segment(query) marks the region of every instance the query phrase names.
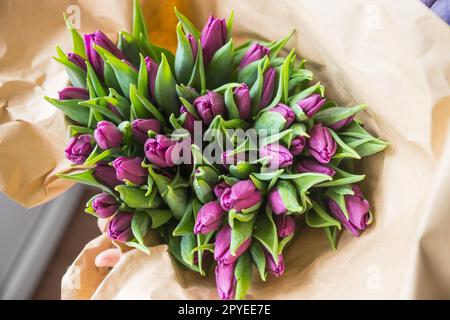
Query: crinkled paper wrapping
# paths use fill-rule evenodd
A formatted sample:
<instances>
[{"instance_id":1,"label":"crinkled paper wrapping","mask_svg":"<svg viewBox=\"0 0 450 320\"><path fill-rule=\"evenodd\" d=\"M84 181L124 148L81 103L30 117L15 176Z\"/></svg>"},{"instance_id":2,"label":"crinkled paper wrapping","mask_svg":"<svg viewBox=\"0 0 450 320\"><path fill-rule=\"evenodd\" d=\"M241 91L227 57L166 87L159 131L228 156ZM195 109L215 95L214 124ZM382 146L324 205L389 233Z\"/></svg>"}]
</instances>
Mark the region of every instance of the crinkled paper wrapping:
<instances>
[{"instance_id":1,"label":"crinkled paper wrapping","mask_svg":"<svg viewBox=\"0 0 450 320\"><path fill-rule=\"evenodd\" d=\"M321 0L243 1L196 1L195 21L206 21L206 13L211 9L217 16L227 16L231 8L235 10L234 39L258 38L274 40L283 37L294 27L297 31L289 45L297 50L327 89L327 96L344 105L367 103L369 107L362 117L369 130L391 143L385 152L362 160L367 177L362 186L375 212L376 222L358 239L345 232L341 236L337 251L331 250L322 230L299 227L295 238L285 252L286 273L278 278L271 277L264 283L255 275L248 299L340 299L450 298L450 257L448 248L450 241L450 136L448 128L450 120L450 28L417 0L349 0L345 1ZM59 15L69 2L40 1L40 8L25 1L5 1L1 3L0 17L4 26L0 32L0 189L19 202L29 206L48 200L66 188L68 184L54 178L54 173L67 164L63 161L64 125L61 113L41 100L41 95L54 93L66 81L62 69L49 60L55 41L68 48L68 39ZM201 299L217 297L213 277L202 278L192 272L180 268L172 261L165 245L155 246L149 256L135 250L127 251L112 271L94 266L95 255L112 245L104 235L89 243L77 258L62 280L62 299ZM122 1L88 1L80 3L88 24L81 31L92 31L95 25L110 34L129 25L130 6ZM46 37L32 37L40 30ZM24 16L36 18L31 22L24 20Z\"/></svg>"}]
</instances>

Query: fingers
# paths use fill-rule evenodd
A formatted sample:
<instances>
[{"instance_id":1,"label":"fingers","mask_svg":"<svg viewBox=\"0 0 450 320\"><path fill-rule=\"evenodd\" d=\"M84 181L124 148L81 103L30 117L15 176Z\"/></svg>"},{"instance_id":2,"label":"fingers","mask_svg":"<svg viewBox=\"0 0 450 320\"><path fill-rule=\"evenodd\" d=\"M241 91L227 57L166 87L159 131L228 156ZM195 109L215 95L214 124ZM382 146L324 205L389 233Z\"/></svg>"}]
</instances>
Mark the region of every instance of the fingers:
<instances>
[{"instance_id":1,"label":"fingers","mask_svg":"<svg viewBox=\"0 0 450 320\"><path fill-rule=\"evenodd\" d=\"M97 255L95 259L95 265L98 267L113 267L117 264L120 259L120 254L121 256L120 250L117 248L112 248L104 251Z\"/></svg>"}]
</instances>

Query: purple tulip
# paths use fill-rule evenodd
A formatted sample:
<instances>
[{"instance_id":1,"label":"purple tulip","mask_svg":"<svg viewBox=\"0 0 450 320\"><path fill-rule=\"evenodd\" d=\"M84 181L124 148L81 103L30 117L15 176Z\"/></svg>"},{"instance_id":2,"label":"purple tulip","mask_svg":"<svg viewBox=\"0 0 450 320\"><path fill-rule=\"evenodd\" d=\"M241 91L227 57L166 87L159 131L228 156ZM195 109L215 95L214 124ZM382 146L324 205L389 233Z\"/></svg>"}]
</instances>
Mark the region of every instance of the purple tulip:
<instances>
[{"instance_id":1,"label":"purple tulip","mask_svg":"<svg viewBox=\"0 0 450 320\"><path fill-rule=\"evenodd\" d=\"M148 138L148 131L150 130L154 132L159 133L161 130L161 123L156 119L135 119L132 123L132 133L133 135L136 139L138 141L142 144L146 143L145 142Z\"/></svg>"},{"instance_id":2,"label":"purple tulip","mask_svg":"<svg viewBox=\"0 0 450 320\"><path fill-rule=\"evenodd\" d=\"M448 0L436 0L431 7L431 10L448 24L450 24L450 4Z\"/></svg>"},{"instance_id":3,"label":"purple tulip","mask_svg":"<svg viewBox=\"0 0 450 320\"><path fill-rule=\"evenodd\" d=\"M194 60L196 59L198 48L198 43L196 38L191 34L187 34L187 36L186 36L189 42L192 52L192 53Z\"/></svg>"},{"instance_id":4,"label":"purple tulip","mask_svg":"<svg viewBox=\"0 0 450 320\"><path fill-rule=\"evenodd\" d=\"M108 37L99 30L91 34L85 34L84 39L86 54L89 62L98 76L103 79L103 71L104 73L103 64L103 59L94 48L94 44L103 48L120 59L126 59L126 57Z\"/></svg>"},{"instance_id":5,"label":"purple tulip","mask_svg":"<svg viewBox=\"0 0 450 320\"><path fill-rule=\"evenodd\" d=\"M128 241L132 238L133 232L132 234L131 223L133 217L133 213L127 212L120 212L114 216L108 224L107 229L107 234L110 239L118 241L124 243Z\"/></svg>"},{"instance_id":6,"label":"purple tulip","mask_svg":"<svg viewBox=\"0 0 450 320\"><path fill-rule=\"evenodd\" d=\"M288 236L293 234L295 232L295 228L296 224L295 225L295 220L292 216L283 214L281 215L277 215L273 216L275 223L277 227L278 236L281 238L284 238Z\"/></svg>"},{"instance_id":7,"label":"purple tulip","mask_svg":"<svg viewBox=\"0 0 450 320\"><path fill-rule=\"evenodd\" d=\"M216 285L218 294L221 300L232 300L235 295L236 280L234 274L234 268L235 268L234 264L226 264L224 265L217 265L215 269Z\"/></svg>"},{"instance_id":8,"label":"purple tulip","mask_svg":"<svg viewBox=\"0 0 450 320\"><path fill-rule=\"evenodd\" d=\"M264 74L263 80L262 97L261 95L260 107L263 108L265 107L271 102L275 86L276 74L276 72L274 68L269 68Z\"/></svg>"},{"instance_id":9,"label":"purple tulip","mask_svg":"<svg viewBox=\"0 0 450 320\"><path fill-rule=\"evenodd\" d=\"M77 66L81 69L86 72L87 70L86 62L85 62L84 58L83 58L77 54L73 53L68 53L68 60L75 64Z\"/></svg>"},{"instance_id":10,"label":"purple tulip","mask_svg":"<svg viewBox=\"0 0 450 320\"><path fill-rule=\"evenodd\" d=\"M97 127L94 132L94 138L98 145L101 149L105 150L113 148L116 148L120 146L122 141L123 135L117 127L117 126L112 123L108 121L101 121L97 123Z\"/></svg>"},{"instance_id":11,"label":"purple tulip","mask_svg":"<svg viewBox=\"0 0 450 320\"><path fill-rule=\"evenodd\" d=\"M221 181L213 188L213 191L216 197L220 199L221 195L225 192L225 190L231 187L231 186L226 183L227 182Z\"/></svg>"},{"instance_id":12,"label":"purple tulip","mask_svg":"<svg viewBox=\"0 0 450 320\"><path fill-rule=\"evenodd\" d=\"M243 83L236 87L233 92L234 94L234 99L241 119L246 120L249 118L251 111L251 101L250 92L248 87L247 84Z\"/></svg>"},{"instance_id":13,"label":"purple tulip","mask_svg":"<svg viewBox=\"0 0 450 320\"><path fill-rule=\"evenodd\" d=\"M203 205L198 211L194 228L194 234L207 234L218 229L222 221L225 212L224 212L219 203L215 201L211 201Z\"/></svg>"},{"instance_id":14,"label":"purple tulip","mask_svg":"<svg viewBox=\"0 0 450 320\"><path fill-rule=\"evenodd\" d=\"M196 120L194 116L190 113L186 107L182 105L180 108L180 114L186 114L185 122L183 124L183 128L184 128L190 132L192 136L194 134L195 122Z\"/></svg>"},{"instance_id":15,"label":"purple tulip","mask_svg":"<svg viewBox=\"0 0 450 320\"><path fill-rule=\"evenodd\" d=\"M257 61L270 54L270 49L264 46L257 43L254 43L248 50L245 54L240 63L239 67L242 69L249 64L255 61Z\"/></svg>"},{"instance_id":16,"label":"purple tulip","mask_svg":"<svg viewBox=\"0 0 450 320\"><path fill-rule=\"evenodd\" d=\"M287 211L287 209L283 201L279 192L278 188L273 188L269 193L268 197L268 201L272 210L273 213L277 215L284 215Z\"/></svg>"},{"instance_id":17,"label":"purple tulip","mask_svg":"<svg viewBox=\"0 0 450 320\"><path fill-rule=\"evenodd\" d=\"M145 142L144 147L144 151L147 158L152 164L156 165L161 168L171 167L175 165L172 158L172 152L173 148L177 143L166 136L159 134L154 138L150 138Z\"/></svg>"},{"instance_id":18,"label":"purple tulip","mask_svg":"<svg viewBox=\"0 0 450 320\"><path fill-rule=\"evenodd\" d=\"M220 94L210 91L206 95L198 97L194 101L194 106L198 112L204 123L207 125L211 123L215 116L220 115L224 116L226 111L223 98Z\"/></svg>"},{"instance_id":19,"label":"purple tulip","mask_svg":"<svg viewBox=\"0 0 450 320\"><path fill-rule=\"evenodd\" d=\"M295 119L295 114L291 108L285 104L279 103L273 108L268 111L269 112L274 112L278 113L284 117L286 121L284 129L288 129L294 121Z\"/></svg>"},{"instance_id":20,"label":"purple tulip","mask_svg":"<svg viewBox=\"0 0 450 320\"><path fill-rule=\"evenodd\" d=\"M251 237L245 240L236 251L236 256L231 255L230 249L231 239L231 229L229 225L225 224L220 231L216 234L214 253L214 258L219 265L223 265L232 264L247 250L250 245L251 241Z\"/></svg>"},{"instance_id":21,"label":"purple tulip","mask_svg":"<svg viewBox=\"0 0 450 320\"><path fill-rule=\"evenodd\" d=\"M150 57L145 57L145 61L147 69L149 86L150 92L152 97L154 97L155 93L155 83L158 70L159 67L157 63L153 61Z\"/></svg>"},{"instance_id":22,"label":"purple tulip","mask_svg":"<svg viewBox=\"0 0 450 320\"><path fill-rule=\"evenodd\" d=\"M283 274L285 269L283 258L283 254L279 254L278 259L278 264L276 264L273 258L272 254L271 254L266 251L265 250L266 266L266 270L277 277Z\"/></svg>"},{"instance_id":23,"label":"purple tulip","mask_svg":"<svg viewBox=\"0 0 450 320\"><path fill-rule=\"evenodd\" d=\"M102 161L97 163L96 164L93 174L96 180L101 183L110 188L113 189L118 185L122 184L122 182L117 179L116 173L115 169L111 166L106 161Z\"/></svg>"},{"instance_id":24,"label":"purple tulip","mask_svg":"<svg viewBox=\"0 0 450 320\"><path fill-rule=\"evenodd\" d=\"M336 172L333 169L326 165L320 163L315 160L311 159L306 159L297 163L296 168L297 172L300 173L305 173L310 172L319 173L331 176L334 176Z\"/></svg>"},{"instance_id":25,"label":"purple tulip","mask_svg":"<svg viewBox=\"0 0 450 320\"><path fill-rule=\"evenodd\" d=\"M330 128L336 131L337 130L339 130L345 126L352 122L354 117L353 116L349 116L351 117L346 118L335 123L329 125Z\"/></svg>"},{"instance_id":26,"label":"purple tulip","mask_svg":"<svg viewBox=\"0 0 450 320\"><path fill-rule=\"evenodd\" d=\"M276 169L288 167L293 163L293 156L287 148L277 143L274 143L261 147L259 151L260 157L268 157L268 164L267 164L270 169Z\"/></svg>"},{"instance_id":27,"label":"purple tulip","mask_svg":"<svg viewBox=\"0 0 450 320\"><path fill-rule=\"evenodd\" d=\"M238 182L223 192L220 198L220 204L225 211L230 211L228 210L234 209L239 212L245 209L249 209L258 206L262 201L262 197L260 192L255 186L251 180L243 180Z\"/></svg>"},{"instance_id":28,"label":"purple tulip","mask_svg":"<svg viewBox=\"0 0 450 320\"><path fill-rule=\"evenodd\" d=\"M147 173L145 169L141 165L143 159L139 157L132 158L126 157L121 156L113 161L112 164L116 172L117 179L121 181L127 180L131 182L136 185L143 185L147 180Z\"/></svg>"},{"instance_id":29,"label":"purple tulip","mask_svg":"<svg viewBox=\"0 0 450 320\"><path fill-rule=\"evenodd\" d=\"M83 164L89 156L93 149L92 142L92 137L88 134L77 135L72 137L69 141L67 146L65 150L65 155L67 159L71 161L75 164Z\"/></svg>"},{"instance_id":30,"label":"purple tulip","mask_svg":"<svg viewBox=\"0 0 450 320\"><path fill-rule=\"evenodd\" d=\"M304 136L296 136L291 142L291 146L289 150L290 151L292 155L296 156L300 154L303 151L306 144L306 137Z\"/></svg>"},{"instance_id":31,"label":"purple tulip","mask_svg":"<svg viewBox=\"0 0 450 320\"><path fill-rule=\"evenodd\" d=\"M201 33L201 43L203 50L203 56L204 64L208 65L213 56L215 52L219 49L226 43L227 37L227 30L226 23L225 19L216 19L211 14L206 24Z\"/></svg>"},{"instance_id":32,"label":"purple tulip","mask_svg":"<svg viewBox=\"0 0 450 320\"><path fill-rule=\"evenodd\" d=\"M326 101L325 97L324 99L320 94L313 94L308 97L297 102L298 105L302 110L309 118L313 116L323 105Z\"/></svg>"},{"instance_id":33,"label":"purple tulip","mask_svg":"<svg viewBox=\"0 0 450 320\"><path fill-rule=\"evenodd\" d=\"M83 100L87 100L90 98L89 93L89 91L83 88L68 86L58 92L59 100L67 100L74 99Z\"/></svg>"},{"instance_id":34,"label":"purple tulip","mask_svg":"<svg viewBox=\"0 0 450 320\"><path fill-rule=\"evenodd\" d=\"M348 221L337 203L333 200L329 198L329 207L332 213L354 236L358 237L362 231L366 229L371 222L371 216L369 211L370 207L369 202L364 198L359 186L353 184L352 188L354 195L344 195L345 205L348 213L349 219Z\"/></svg>"},{"instance_id":35,"label":"purple tulip","mask_svg":"<svg viewBox=\"0 0 450 320\"><path fill-rule=\"evenodd\" d=\"M312 127L309 134L310 138L308 141L309 150L311 154L315 159L321 163L329 163L332 157L335 153L337 148L337 144L331 135L327 127L322 126L320 122Z\"/></svg>"},{"instance_id":36,"label":"purple tulip","mask_svg":"<svg viewBox=\"0 0 450 320\"><path fill-rule=\"evenodd\" d=\"M92 207L97 215L101 218L107 218L113 215L117 210L119 206L119 205L114 197L109 194L105 193L101 193L94 198L92 202Z\"/></svg>"}]
</instances>

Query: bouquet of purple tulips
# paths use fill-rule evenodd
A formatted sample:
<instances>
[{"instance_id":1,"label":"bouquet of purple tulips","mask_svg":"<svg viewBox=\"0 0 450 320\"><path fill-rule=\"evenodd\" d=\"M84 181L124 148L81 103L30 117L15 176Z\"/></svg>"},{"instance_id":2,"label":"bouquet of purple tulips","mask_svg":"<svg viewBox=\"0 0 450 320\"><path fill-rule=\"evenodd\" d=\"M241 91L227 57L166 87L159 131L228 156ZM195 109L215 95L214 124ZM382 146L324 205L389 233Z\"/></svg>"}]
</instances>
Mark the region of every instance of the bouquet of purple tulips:
<instances>
[{"instance_id":1,"label":"bouquet of purple tulips","mask_svg":"<svg viewBox=\"0 0 450 320\"><path fill-rule=\"evenodd\" d=\"M283 250L293 237L298 219L303 219L308 227L323 229L334 250L339 232L345 228L358 237L374 220L368 203L357 184L366 176L357 172L356 161L382 151L388 144L371 135L354 116L367 106L342 107L324 97L325 88L318 82L314 83L312 71L305 69L305 61L296 59L296 52L284 53L284 48L290 36L276 42L249 41L236 47L231 38L233 14L227 20L210 17L201 32L188 19L175 9L179 22L177 28L178 46L175 54L150 42L138 1L134 1L133 33L120 32L117 46L100 31L82 36L68 23L73 40L73 53L66 54L58 47L56 60L66 68L71 84L60 91L58 99L46 97L48 101L65 113L70 123L69 128L70 139L64 154L74 165L62 177L100 188L102 192L88 201L85 211L101 219L107 219L107 233L113 242L150 253L150 237L156 235L169 246L171 255L182 266L204 275L208 272L215 272L218 294L221 299L243 299L250 286L253 268L264 281L268 273L278 276L284 273Z\"/></svg>"}]
</instances>

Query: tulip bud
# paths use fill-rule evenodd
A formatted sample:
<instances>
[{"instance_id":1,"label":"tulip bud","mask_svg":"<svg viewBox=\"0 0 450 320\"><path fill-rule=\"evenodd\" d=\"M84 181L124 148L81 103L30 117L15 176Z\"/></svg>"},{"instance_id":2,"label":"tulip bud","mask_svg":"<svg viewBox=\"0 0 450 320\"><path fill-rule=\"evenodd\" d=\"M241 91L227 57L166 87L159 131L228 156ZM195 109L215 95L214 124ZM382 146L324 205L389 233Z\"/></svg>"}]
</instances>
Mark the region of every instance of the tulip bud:
<instances>
[{"instance_id":1,"label":"tulip bud","mask_svg":"<svg viewBox=\"0 0 450 320\"><path fill-rule=\"evenodd\" d=\"M298 105L302 110L309 118L313 116L323 105L326 101L325 97L324 99L320 94L313 94L308 97L297 102Z\"/></svg>"},{"instance_id":2,"label":"tulip bud","mask_svg":"<svg viewBox=\"0 0 450 320\"><path fill-rule=\"evenodd\" d=\"M222 194L220 198L220 203L223 209L227 211L234 209L238 212L245 210L248 212L255 210L259 207L262 201L262 197L260 192L255 186L251 180L242 180L233 185L232 187L225 190Z\"/></svg>"},{"instance_id":3,"label":"tulip bud","mask_svg":"<svg viewBox=\"0 0 450 320\"><path fill-rule=\"evenodd\" d=\"M366 229L371 222L371 215L369 211L370 207L369 203L364 197L358 185L353 185L352 188L354 195L344 195L345 205L348 213L349 219L348 221L347 219L337 203L333 200L329 198L329 207L332 213L354 236L358 237L362 231Z\"/></svg>"},{"instance_id":4,"label":"tulip bud","mask_svg":"<svg viewBox=\"0 0 450 320\"><path fill-rule=\"evenodd\" d=\"M337 130L339 130L345 126L352 122L354 117L353 116L349 116L351 117L346 118L335 123L329 125L329 127L336 131Z\"/></svg>"},{"instance_id":5,"label":"tulip bud","mask_svg":"<svg viewBox=\"0 0 450 320\"><path fill-rule=\"evenodd\" d=\"M230 249L231 239L231 229L229 225L225 224L220 231L216 234L214 253L214 258L220 266L221 265L233 264L239 257L241 255L247 250L250 245L251 241L251 237L245 240L236 251L236 256L231 255Z\"/></svg>"},{"instance_id":6,"label":"tulip bud","mask_svg":"<svg viewBox=\"0 0 450 320\"><path fill-rule=\"evenodd\" d=\"M94 138L98 145L101 149L105 150L113 148L116 148L120 146L122 141L123 135L117 127L117 126L112 123L108 121L101 121L97 123L97 127L94 132Z\"/></svg>"},{"instance_id":7,"label":"tulip bud","mask_svg":"<svg viewBox=\"0 0 450 320\"><path fill-rule=\"evenodd\" d=\"M279 215L277 215L273 216L277 227L277 231L278 235L280 238L284 238L288 236L293 234L295 232L295 228L296 224L295 225L295 220L292 216L283 214Z\"/></svg>"},{"instance_id":8,"label":"tulip bud","mask_svg":"<svg viewBox=\"0 0 450 320\"><path fill-rule=\"evenodd\" d=\"M72 137L69 141L65 150L65 154L66 158L76 164L83 164L93 150L92 143L92 137L88 134L83 134Z\"/></svg>"},{"instance_id":9,"label":"tulip bud","mask_svg":"<svg viewBox=\"0 0 450 320\"><path fill-rule=\"evenodd\" d=\"M174 166L172 159L172 153L173 147L177 143L166 136L159 134L154 138L150 138L145 142L144 147L144 151L147 158L152 164L156 165L161 168L170 167Z\"/></svg>"},{"instance_id":10,"label":"tulip bud","mask_svg":"<svg viewBox=\"0 0 450 320\"><path fill-rule=\"evenodd\" d=\"M115 169L111 166L105 161L101 161L101 162L96 163L93 174L97 181L103 184L112 189L113 189L118 185L122 184L122 182L117 179L116 173Z\"/></svg>"},{"instance_id":11,"label":"tulip bud","mask_svg":"<svg viewBox=\"0 0 450 320\"><path fill-rule=\"evenodd\" d=\"M291 108L284 104L280 103L273 108L261 114L256 121L253 127L258 131L263 129L278 132L287 129L291 126L295 119L295 114Z\"/></svg>"},{"instance_id":12,"label":"tulip bud","mask_svg":"<svg viewBox=\"0 0 450 320\"><path fill-rule=\"evenodd\" d=\"M118 209L119 205L114 197L109 194L105 193L101 193L94 198L92 202L92 207L97 215L101 218L107 218L113 215L116 211Z\"/></svg>"},{"instance_id":13,"label":"tulip bud","mask_svg":"<svg viewBox=\"0 0 450 320\"><path fill-rule=\"evenodd\" d=\"M159 133L161 130L161 125L159 121L155 119L135 119L132 123L132 133L133 135L136 139L138 141L142 144L144 144L148 138L148 131L150 130L154 132Z\"/></svg>"},{"instance_id":14,"label":"tulip bud","mask_svg":"<svg viewBox=\"0 0 450 320\"><path fill-rule=\"evenodd\" d=\"M224 104L224 100L222 96L215 92L209 91L206 95L198 97L194 101L194 106L198 112L205 124L210 124L216 115L224 115L226 110Z\"/></svg>"},{"instance_id":15,"label":"tulip bud","mask_svg":"<svg viewBox=\"0 0 450 320\"><path fill-rule=\"evenodd\" d=\"M293 163L293 156L287 148L280 144L276 143L272 143L261 147L259 153L261 158L267 157L268 161L267 166L271 169L276 169L288 167Z\"/></svg>"},{"instance_id":16,"label":"tulip bud","mask_svg":"<svg viewBox=\"0 0 450 320\"><path fill-rule=\"evenodd\" d=\"M287 180L280 180L275 187L270 190L268 197L268 201L274 214L279 215L284 214L288 212L300 212L301 208L297 200L297 191L293 183Z\"/></svg>"},{"instance_id":17,"label":"tulip bud","mask_svg":"<svg viewBox=\"0 0 450 320\"><path fill-rule=\"evenodd\" d=\"M194 36L191 34L187 34L186 36L189 42L192 52L193 57L195 61L195 59L197 55L198 47L198 43Z\"/></svg>"},{"instance_id":18,"label":"tulip bud","mask_svg":"<svg viewBox=\"0 0 450 320\"><path fill-rule=\"evenodd\" d=\"M213 187L217 184L218 180L218 173L212 168L208 166L200 166L195 169L194 176L194 180L192 186L197 197L200 202L204 203L213 200L214 196L212 190Z\"/></svg>"},{"instance_id":19,"label":"tulip bud","mask_svg":"<svg viewBox=\"0 0 450 320\"><path fill-rule=\"evenodd\" d=\"M276 264L273 258L272 254L271 254L266 251L263 253L265 254L266 262L266 270L277 277L283 274L285 269L283 258L283 254L279 254L278 259L278 264Z\"/></svg>"},{"instance_id":20,"label":"tulip bud","mask_svg":"<svg viewBox=\"0 0 450 320\"><path fill-rule=\"evenodd\" d=\"M231 300L235 297L236 284L237 282L234 275L234 271L235 267L234 264L227 264L223 265L217 265L215 269L216 285L218 294L221 300Z\"/></svg>"},{"instance_id":21,"label":"tulip bud","mask_svg":"<svg viewBox=\"0 0 450 320\"><path fill-rule=\"evenodd\" d=\"M154 97L155 93L155 83L158 70L159 66L149 57L145 57L145 61L147 69L149 86L150 92L152 97Z\"/></svg>"},{"instance_id":22,"label":"tulip bud","mask_svg":"<svg viewBox=\"0 0 450 320\"><path fill-rule=\"evenodd\" d=\"M73 63L84 71L87 71L87 68L85 60L80 56L78 54L72 53L68 53L68 60L72 62Z\"/></svg>"},{"instance_id":23,"label":"tulip bud","mask_svg":"<svg viewBox=\"0 0 450 320\"><path fill-rule=\"evenodd\" d=\"M305 173L310 172L319 173L331 176L334 176L336 172L333 169L326 165L320 163L315 160L311 159L306 159L297 163L296 168L297 172L300 173Z\"/></svg>"},{"instance_id":24,"label":"tulip bud","mask_svg":"<svg viewBox=\"0 0 450 320\"><path fill-rule=\"evenodd\" d=\"M222 181L216 185L213 190L214 193L216 197L220 199L221 195L223 194L225 190L232 187L223 181Z\"/></svg>"},{"instance_id":25,"label":"tulip bud","mask_svg":"<svg viewBox=\"0 0 450 320\"><path fill-rule=\"evenodd\" d=\"M215 52L219 49L226 43L227 37L227 30L226 23L225 19L216 19L211 14L208 20L201 33L201 43L203 50L203 57L204 63L207 67Z\"/></svg>"},{"instance_id":26,"label":"tulip bud","mask_svg":"<svg viewBox=\"0 0 450 320\"><path fill-rule=\"evenodd\" d=\"M310 138L308 141L309 150L311 154L315 159L321 163L329 163L332 157L335 153L337 148L337 144L332 137L327 127L321 126L323 125L319 123L312 127L309 134Z\"/></svg>"},{"instance_id":27,"label":"tulip bud","mask_svg":"<svg viewBox=\"0 0 450 320\"><path fill-rule=\"evenodd\" d=\"M304 136L297 136L292 140L290 149L288 150L290 151L292 155L296 156L300 154L303 150L306 144L306 137Z\"/></svg>"},{"instance_id":28,"label":"tulip bud","mask_svg":"<svg viewBox=\"0 0 450 320\"><path fill-rule=\"evenodd\" d=\"M192 136L194 133L195 121L195 117L189 112L185 106L181 106L180 109L180 113L181 115L186 114L186 116L185 120L183 124L183 128L184 128L190 132Z\"/></svg>"},{"instance_id":29,"label":"tulip bud","mask_svg":"<svg viewBox=\"0 0 450 320\"><path fill-rule=\"evenodd\" d=\"M97 52L94 47L94 44L103 48L120 59L126 59L126 57L108 37L99 30L91 34L85 34L84 37L86 55L88 59L94 70L99 77L103 79L103 74L104 70L103 67L103 60L101 56Z\"/></svg>"},{"instance_id":30,"label":"tulip bud","mask_svg":"<svg viewBox=\"0 0 450 320\"><path fill-rule=\"evenodd\" d=\"M216 201L212 201L203 205L200 209L197 214L196 220L194 228L194 234L207 234L218 229L222 221L225 212L223 210L220 206Z\"/></svg>"},{"instance_id":31,"label":"tulip bud","mask_svg":"<svg viewBox=\"0 0 450 320\"><path fill-rule=\"evenodd\" d=\"M90 96L88 90L82 88L70 86L68 86L58 92L59 100L68 100L73 99L84 100L88 100Z\"/></svg>"},{"instance_id":32,"label":"tulip bud","mask_svg":"<svg viewBox=\"0 0 450 320\"><path fill-rule=\"evenodd\" d=\"M276 76L276 72L274 68L268 68L264 74L263 80L262 97L261 95L260 107L263 108L267 106L270 102L272 99L273 94L275 85Z\"/></svg>"},{"instance_id":33,"label":"tulip bud","mask_svg":"<svg viewBox=\"0 0 450 320\"><path fill-rule=\"evenodd\" d=\"M133 213L127 212L120 212L114 216L108 224L107 229L107 234L110 239L118 241L124 243L128 241L132 238L133 232L132 234L131 223L133 217Z\"/></svg>"},{"instance_id":34,"label":"tulip bud","mask_svg":"<svg viewBox=\"0 0 450 320\"><path fill-rule=\"evenodd\" d=\"M269 55L270 53L270 49L264 46L257 43L254 43L248 50L245 54L240 63L239 67L242 69L249 64L253 62L261 59L265 56Z\"/></svg>"},{"instance_id":35,"label":"tulip bud","mask_svg":"<svg viewBox=\"0 0 450 320\"><path fill-rule=\"evenodd\" d=\"M233 92L234 94L234 99L241 119L246 120L249 118L251 110L251 99L249 89L247 85L248 84L243 83L236 87Z\"/></svg>"},{"instance_id":36,"label":"tulip bud","mask_svg":"<svg viewBox=\"0 0 450 320\"><path fill-rule=\"evenodd\" d=\"M147 180L147 173L145 169L141 165L143 159L139 157L131 158L122 156L114 160L112 163L113 166L116 171L116 175L117 179L122 181L127 180L136 185L143 185Z\"/></svg>"}]
</instances>

